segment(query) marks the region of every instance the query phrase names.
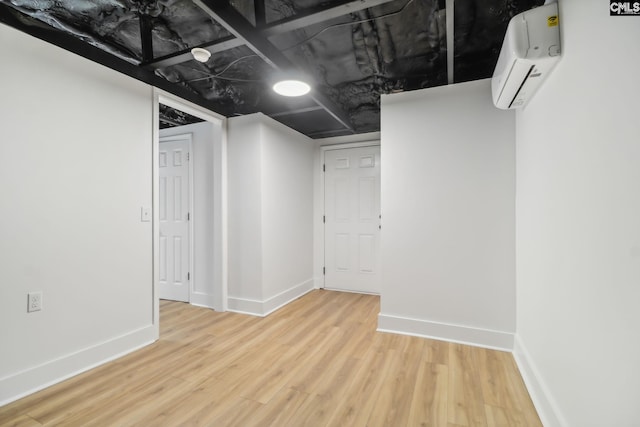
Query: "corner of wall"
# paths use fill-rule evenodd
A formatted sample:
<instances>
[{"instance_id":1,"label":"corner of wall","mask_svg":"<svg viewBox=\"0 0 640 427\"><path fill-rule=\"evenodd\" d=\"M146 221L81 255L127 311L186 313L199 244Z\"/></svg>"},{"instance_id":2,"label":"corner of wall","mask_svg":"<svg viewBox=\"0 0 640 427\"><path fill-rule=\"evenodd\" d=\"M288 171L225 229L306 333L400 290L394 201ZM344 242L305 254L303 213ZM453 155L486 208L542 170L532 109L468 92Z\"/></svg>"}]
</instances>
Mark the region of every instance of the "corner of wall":
<instances>
[{"instance_id":1,"label":"corner of wall","mask_svg":"<svg viewBox=\"0 0 640 427\"><path fill-rule=\"evenodd\" d=\"M568 424L564 420L554 399L539 373L532 359L521 340L520 336L516 333L515 337L513 353L514 358L524 382L540 418L545 427L566 427Z\"/></svg>"},{"instance_id":2,"label":"corner of wall","mask_svg":"<svg viewBox=\"0 0 640 427\"><path fill-rule=\"evenodd\" d=\"M302 140L306 143L312 144L314 140L296 130L289 127L279 122L272 118L261 113L259 113L258 119L261 124L263 129L269 129L278 132L284 133L294 138Z\"/></svg>"},{"instance_id":3,"label":"corner of wall","mask_svg":"<svg viewBox=\"0 0 640 427\"><path fill-rule=\"evenodd\" d=\"M190 294L190 300L189 302L191 305L208 308L215 309L215 295L211 294L204 293L198 292L193 292L193 290Z\"/></svg>"},{"instance_id":4,"label":"corner of wall","mask_svg":"<svg viewBox=\"0 0 640 427\"><path fill-rule=\"evenodd\" d=\"M259 300L228 296L228 311L252 315L256 316L265 317L291 302L301 297L314 289L314 279L309 279L267 299Z\"/></svg>"},{"instance_id":5,"label":"corner of wall","mask_svg":"<svg viewBox=\"0 0 640 427\"><path fill-rule=\"evenodd\" d=\"M433 339L446 341L492 349L511 352L513 350L514 334L512 333L444 323L380 313L378 317L378 331Z\"/></svg>"},{"instance_id":6,"label":"corner of wall","mask_svg":"<svg viewBox=\"0 0 640 427\"><path fill-rule=\"evenodd\" d=\"M383 257L381 307L379 330L438 339L509 351L513 349L515 326L515 218L514 117L512 111L506 114L492 106L488 79L466 83L388 95L381 100L382 157L381 204L383 227L380 250Z\"/></svg>"}]
</instances>

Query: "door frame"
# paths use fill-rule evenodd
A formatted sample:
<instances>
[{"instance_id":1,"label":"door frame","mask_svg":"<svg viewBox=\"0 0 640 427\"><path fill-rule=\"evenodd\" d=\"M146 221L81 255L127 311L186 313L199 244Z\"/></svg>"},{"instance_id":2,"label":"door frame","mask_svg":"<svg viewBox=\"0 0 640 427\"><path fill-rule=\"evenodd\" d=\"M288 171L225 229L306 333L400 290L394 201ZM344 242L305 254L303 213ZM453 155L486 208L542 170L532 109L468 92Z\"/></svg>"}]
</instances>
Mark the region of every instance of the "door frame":
<instances>
[{"instance_id":1,"label":"door frame","mask_svg":"<svg viewBox=\"0 0 640 427\"><path fill-rule=\"evenodd\" d=\"M320 243L316 246L315 265L315 271L319 277L315 284L315 288L321 289L325 289L325 276L324 274L326 245L325 244L325 225L323 219L325 212L325 172L322 167L325 163L325 154L328 151L376 146L381 146L381 141L379 138L360 142L342 143L320 146L319 177L319 189L320 199L318 203L319 207L319 216L318 214L319 227L315 227L315 239Z\"/></svg>"},{"instance_id":2,"label":"door frame","mask_svg":"<svg viewBox=\"0 0 640 427\"><path fill-rule=\"evenodd\" d=\"M220 169L220 205L217 212L219 218L220 238L220 252L217 260L220 266L220 281L213 289L215 302L211 308L217 311L227 311L227 293L228 281L227 260L228 256L227 197L227 119L223 116L157 88L153 88L152 119L153 123L152 160L152 182L153 216L152 226L153 240L152 246L153 282L152 296L153 312L152 321L159 335L159 297L158 293L159 279L159 171L158 163L159 153L159 132L160 128L159 115L159 105L163 104L180 110L209 122L220 126L221 130L220 153L219 163L215 163Z\"/></svg>"},{"instance_id":3,"label":"door frame","mask_svg":"<svg viewBox=\"0 0 640 427\"><path fill-rule=\"evenodd\" d=\"M195 220L194 219L194 180L192 163L194 160L194 154L192 149L193 143L192 144L193 136L191 132L182 134L160 137L158 143L161 144L160 140L165 142L186 140L188 147L188 158L187 162L188 168L188 199L188 213L189 217L188 224L188 231L189 281L188 291L189 289L188 302L190 303L192 299L191 297L194 291L195 281L197 276L194 272L194 254L195 250L193 237L194 233L193 225ZM160 226L158 222L158 231Z\"/></svg>"}]
</instances>

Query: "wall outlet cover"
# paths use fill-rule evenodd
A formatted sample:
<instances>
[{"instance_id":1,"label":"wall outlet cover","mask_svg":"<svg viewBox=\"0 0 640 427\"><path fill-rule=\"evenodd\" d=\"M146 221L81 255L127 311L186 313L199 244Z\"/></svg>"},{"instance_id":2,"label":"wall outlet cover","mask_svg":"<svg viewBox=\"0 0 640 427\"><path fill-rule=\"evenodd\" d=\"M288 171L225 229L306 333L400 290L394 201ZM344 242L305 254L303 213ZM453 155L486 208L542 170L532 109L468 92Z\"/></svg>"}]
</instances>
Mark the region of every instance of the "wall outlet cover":
<instances>
[{"instance_id":1,"label":"wall outlet cover","mask_svg":"<svg viewBox=\"0 0 640 427\"><path fill-rule=\"evenodd\" d=\"M29 292L28 295L28 303L27 312L31 312L40 311L42 308L42 292L40 291L38 292Z\"/></svg>"}]
</instances>

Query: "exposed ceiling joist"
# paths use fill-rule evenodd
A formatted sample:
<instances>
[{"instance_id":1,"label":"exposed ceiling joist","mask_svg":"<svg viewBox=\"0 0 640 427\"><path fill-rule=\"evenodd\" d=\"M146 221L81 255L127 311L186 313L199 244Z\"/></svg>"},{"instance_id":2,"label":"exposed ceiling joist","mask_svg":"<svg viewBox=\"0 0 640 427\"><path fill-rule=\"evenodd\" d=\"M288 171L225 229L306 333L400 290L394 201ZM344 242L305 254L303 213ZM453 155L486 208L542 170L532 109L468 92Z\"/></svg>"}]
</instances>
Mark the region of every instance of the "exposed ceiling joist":
<instances>
[{"instance_id":1,"label":"exposed ceiling joist","mask_svg":"<svg viewBox=\"0 0 640 427\"><path fill-rule=\"evenodd\" d=\"M152 34L153 26L152 17L143 13L139 13L139 22L141 38L142 54L142 58L143 62L151 61L153 58L153 49Z\"/></svg>"},{"instance_id":2,"label":"exposed ceiling joist","mask_svg":"<svg viewBox=\"0 0 640 427\"><path fill-rule=\"evenodd\" d=\"M338 4L328 8L313 8L307 9L293 16L269 24L259 29L263 37L272 37L292 31L304 28L310 25L321 23L344 15L387 3L394 0L343 0ZM169 55L144 64L142 65L152 68L161 68L179 64L193 59L189 49L175 54ZM240 46L244 44L243 40L233 37L228 37L221 40L208 43L197 46L208 50L213 54L217 53ZM262 4L263 2L257 0L255 5Z\"/></svg>"},{"instance_id":3,"label":"exposed ceiling joist","mask_svg":"<svg viewBox=\"0 0 640 427\"><path fill-rule=\"evenodd\" d=\"M292 71L296 68L289 59L228 2L219 0L194 0L194 4L198 6L223 27L238 38L244 40L246 45L266 62L270 64L276 69L284 71ZM348 115L330 99L318 90L314 90L310 95L312 99L345 128L353 131L353 126Z\"/></svg>"},{"instance_id":4,"label":"exposed ceiling joist","mask_svg":"<svg viewBox=\"0 0 640 427\"><path fill-rule=\"evenodd\" d=\"M327 130L325 131L311 132L306 135L313 139L320 138L324 138L336 136L342 136L345 134L340 130Z\"/></svg>"},{"instance_id":5,"label":"exposed ceiling joist","mask_svg":"<svg viewBox=\"0 0 640 427\"><path fill-rule=\"evenodd\" d=\"M167 117L160 116L159 119L159 120L161 123L165 123L174 126L182 126L183 124L175 120L171 119Z\"/></svg>"},{"instance_id":6,"label":"exposed ceiling joist","mask_svg":"<svg viewBox=\"0 0 640 427\"><path fill-rule=\"evenodd\" d=\"M285 116L305 113L315 111L322 110L323 108L319 106L314 106L310 107L300 108L297 109L279 112L277 113L269 114L269 116L273 118L277 117L281 117Z\"/></svg>"},{"instance_id":7,"label":"exposed ceiling joist","mask_svg":"<svg viewBox=\"0 0 640 427\"><path fill-rule=\"evenodd\" d=\"M265 37L270 37L299 29L323 22L352 13L390 2L391 0L343 0L337 4L327 8L314 8L306 9L293 16L270 24L265 27L262 31Z\"/></svg>"},{"instance_id":8,"label":"exposed ceiling joist","mask_svg":"<svg viewBox=\"0 0 640 427\"><path fill-rule=\"evenodd\" d=\"M254 0L254 9L255 21L256 27L263 27L266 23L266 15L265 0Z\"/></svg>"},{"instance_id":9,"label":"exposed ceiling joist","mask_svg":"<svg viewBox=\"0 0 640 427\"><path fill-rule=\"evenodd\" d=\"M152 61L141 64L144 67L152 69L162 68L175 65L193 60L193 56L191 53L191 48L177 53L164 56L156 59ZM213 54L221 52L241 46L245 44L243 40L239 39L234 36L230 36L219 40L203 44L196 46L207 50Z\"/></svg>"}]
</instances>

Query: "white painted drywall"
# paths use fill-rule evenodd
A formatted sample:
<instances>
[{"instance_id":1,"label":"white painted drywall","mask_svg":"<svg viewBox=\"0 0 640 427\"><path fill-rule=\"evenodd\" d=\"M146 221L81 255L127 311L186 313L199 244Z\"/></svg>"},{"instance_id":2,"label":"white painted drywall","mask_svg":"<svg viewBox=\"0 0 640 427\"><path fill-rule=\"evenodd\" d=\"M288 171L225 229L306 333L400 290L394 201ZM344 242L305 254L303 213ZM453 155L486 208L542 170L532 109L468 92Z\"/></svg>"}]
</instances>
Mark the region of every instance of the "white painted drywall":
<instances>
[{"instance_id":1,"label":"white painted drywall","mask_svg":"<svg viewBox=\"0 0 640 427\"><path fill-rule=\"evenodd\" d=\"M543 420L547 426L615 426L628 427L640 425L640 342L638 338L640 289L640 141L638 129L640 50L640 16L609 17L608 3L563 0L559 2L563 58L532 100L517 116L517 358Z\"/></svg>"},{"instance_id":2,"label":"white painted drywall","mask_svg":"<svg viewBox=\"0 0 640 427\"><path fill-rule=\"evenodd\" d=\"M252 120L253 116L243 116L228 120L227 130L228 134L227 156L228 196L228 295L230 299L263 301L262 281L262 203L261 170L262 166L260 121ZM228 308L235 309L231 303Z\"/></svg>"},{"instance_id":3,"label":"white painted drywall","mask_svg":"<svg viewBox=\"0 0 640 427\"><path fill-rule=\"evenodd\" d=\"M264 315L313 288L313 144L310 139L260 114L228 119L229 281L229 309L260 315Z\"/></svg>"},{"instance_id":4,"label":"white painted drywall","mask_svg":"<svg viewBox=\"0 0 640 427\"><path fill-rule=\"evenodd\" d=\"M514 229L515 180L514 161L515 135L514 112L496 110L491 103L489 80L480 81L383 96L381 114L381 208L382 212L381 255L382 283L380 329L435 337L493 347L511 349L515 329L515 294Z\"/></svg>"},{"instance_id":5,"label":"white painted drywall","mask_svg":"<svg viewBox=\"0 0 640 427\"><path fill-rule=\"evenodd\" d=\"M2 118L0 214L0 260L2 276L0 293L0 404L147 343L158 337L152 318L152 222L141 222L141 206L152 207L152 89L146 85L0 24L0 50L3 60L0 69L0 114ZM26 313L28 291L43 291L43 310L35 313Z\"/></svg>"},{"instance_id":6,"label":"white painted drywall","mask_svg":"<svg viewBox=\"0 0 640 427\"><path fill-rule=\"evenodd\" d=\"M164 129L160 130L160 137L187 134L192 134L192 144L191 163L193 170L193 207L194 211L191 217L193 224L194 257L193 262L194 270L191 275L193 286L190 298L190 303L221 310L222 304L218 301L222 284L222 267L221 244L222 240L221 203L222 184L221 179L221 166L222 126L221 122L212 123L207 121L199 123Z\"/></svg>"},{"instance_id":7,"label":"white painted drywall","mask_svg":"<svg viewBox=\"0 0 640 427\"><path fill-rule=\"evenodd\" d=\"M313 142L305 136L265 117L263 121L262 134L262 197L263 279L264 298L269 299L296 286L302 286L308 290L313 274Z\"/></svg>"}]
</instances>

